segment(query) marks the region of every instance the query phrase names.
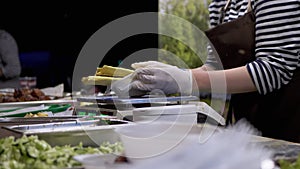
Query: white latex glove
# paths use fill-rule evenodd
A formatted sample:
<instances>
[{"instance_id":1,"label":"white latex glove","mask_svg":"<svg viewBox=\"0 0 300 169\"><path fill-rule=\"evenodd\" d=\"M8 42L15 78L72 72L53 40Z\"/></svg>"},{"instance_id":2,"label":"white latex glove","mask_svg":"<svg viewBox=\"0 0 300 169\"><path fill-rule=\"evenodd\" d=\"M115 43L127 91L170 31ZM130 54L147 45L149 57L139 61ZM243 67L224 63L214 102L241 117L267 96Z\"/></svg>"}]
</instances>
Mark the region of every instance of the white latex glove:
<instances>
[{"instance_id":1,"label":"white latex glove","mask_svg":"<svg viewBox=\"0 0 300 169\"><path fill-rule=\"evenodd\" d=\"M131 84L131 89L136 90L151 92L156 91L154 92L160 91L164 92L165 95L172 94L180 93L182 95L191 95L192 91L192 75L190 69L179 69L178 67L154 61L150 61L146 62L135 63L131 66L136 69L134 73L133 81Z\"/></svg>"},{"instance_id":2,"label":"white latex glove","mask_svg":"<svg viewBox=\"0 0 300 169\"><path fill-rule=\"evenodd\" d=\"M167 68L171 66L171 65L166 64L161 62L155 61L148 61L144 62L140 62L134 63L130 66L135 69L148 67L149 69L149 67L162 68Z\"/></svg>"},{"instance_id":3,"label":"white latex glove","mask_svg":"<svg viewBox=\"0 0 300 169\"><path fill-rule=\"evenodd\" d=\"M128 98L131 96L141 96L147 94L148 91L146 90L142 90L135 88L137 87L132 87L132 85L131 85L134 80L134 78L136 74L135 73L131 73L133 74L128 75L120 80L112 82L111 89L115 92L118 97L123 98ZM149 61L145 62L141 62L133 63L131 66L132 68L137 69L147 67L168 67L171 65L167 65L163 63L155 61Z\"/></svg>"},{"instance_id":4,"label":"white latex glove","mask_svg":"<svg viewBox=\"0 0 300 169\"><path fill-rule=\"evenodd\" d=\"M129 98L131 96L141 96L146 94L148 92L135 89L132 88L131 85L133 81L134 75L134 73L130 74L121 79L122 80L115 81L111 84L111 88L116 94L119 98Z\"/></svg>"}]
</instances>

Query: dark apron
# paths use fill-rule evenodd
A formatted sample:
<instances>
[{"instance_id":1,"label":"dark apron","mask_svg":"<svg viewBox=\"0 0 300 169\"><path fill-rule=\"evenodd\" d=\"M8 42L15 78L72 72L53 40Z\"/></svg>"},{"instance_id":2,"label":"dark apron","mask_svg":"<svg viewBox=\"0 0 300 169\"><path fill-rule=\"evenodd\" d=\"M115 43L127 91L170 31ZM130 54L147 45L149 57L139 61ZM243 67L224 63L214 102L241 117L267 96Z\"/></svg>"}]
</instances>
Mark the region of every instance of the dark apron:
<instances>
[{"instance_id":1,"label":"dark apron","mask_svg":"<svg viewBox=\"0 0 300 169\"><path fill-rule=\"evenodd\" d=\"M262 136L291 141L296 142L300 142L300 92L298 92L300 85L300 71L299 69L294 72L293 77L289 84L284 86L279 90L273 92L266 95L261 95L257 92L252 92L240 94L232 94L228 113L227 122L230 122L232 115L234 115L236 121L246 118L252 125L262 132ZM221 24L205 32L207 36L213 45L213 50L218 53L219 57L224 69L228 69L243 66L252 61L255 60L255 14L251 11L231 22ZM248 7L251 6L249 1Z\"/></svg>"}]
</instances>

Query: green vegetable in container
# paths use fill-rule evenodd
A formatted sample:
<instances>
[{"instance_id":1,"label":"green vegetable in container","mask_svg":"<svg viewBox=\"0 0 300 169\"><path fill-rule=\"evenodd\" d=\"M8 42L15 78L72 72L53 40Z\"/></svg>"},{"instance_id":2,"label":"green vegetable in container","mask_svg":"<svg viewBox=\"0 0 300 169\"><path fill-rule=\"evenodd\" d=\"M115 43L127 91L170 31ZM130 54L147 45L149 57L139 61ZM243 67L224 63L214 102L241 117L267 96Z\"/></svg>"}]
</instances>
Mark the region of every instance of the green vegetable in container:
<instances>
[{"instance_id":1,"label":"green vegetable in container","mask_svg":"<svg viewBox=\"0 0 300 169\"><path fill-rule=\"evenodd\" d=\"M278 163L280 167L280 169L300 169L300 154L297 159L293 160L289 160L283 159L278 160Z\"/></svg>"},{"instance_id":2,"label":"green vegetable in container","mask_svg":"<svg viewBox=\"0 0 300 169\"><path fill-rule=\"evenodd\" d=\"M47 142L43 140L39 140L37 136L24 136L16 140L13 136L1 139L0 140L0 169L58 169L72 167L81 166L81 163L73 159L73 156L83 154L93 154L97 153L100 154L115 153L119 154L123 152L123 147L120 142L112 143L105 142L98 147L83 147L82 142L77 146L72 146L68 145L51 147Z\"/></svg>"}]
</instances>

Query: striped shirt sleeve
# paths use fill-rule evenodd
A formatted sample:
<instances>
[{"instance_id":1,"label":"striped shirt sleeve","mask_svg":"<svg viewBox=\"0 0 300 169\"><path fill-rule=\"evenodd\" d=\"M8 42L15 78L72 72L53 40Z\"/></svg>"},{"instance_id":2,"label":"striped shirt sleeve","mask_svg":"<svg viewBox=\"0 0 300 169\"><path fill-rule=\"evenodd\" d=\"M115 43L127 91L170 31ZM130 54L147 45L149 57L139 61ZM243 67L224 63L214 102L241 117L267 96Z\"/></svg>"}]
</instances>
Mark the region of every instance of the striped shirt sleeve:
<instances>
[{"instance_id":1,"label":"striped shirt sleeve","mask_svg":"<svg viewBox=\"0 0 300 169\"><path fill-rule=\"evenodd\" d=\"M293 76L293 73L300 65L300 0L252 0L252 5L255 13L256 21L256 33L255 42L256 40L255 52L256 60L246 65L249 73L257 89L260 94L266 94L280 88L284 85L288 84ZM248 0L232 0L228 11L225 13L224 22L229 22L245 14L246 12ZM220 8L226 4L226 0L213 0L210 5L209 9L210 13L210 25L213 27L219 24ZM211 50L209 50L209 54L207 60L207 64L212 64L216 63L215 58L211 54Z\"/></svg>"},{"instance_id":2,"label":"striped shirt sleeve","mask_svg":"<svg viewBox=\"0 0 300 169\"><path fill-rule=\"evenodd\" d=\"M299 67L300 37L300 0L274 0L270 1L262 0L255 1L255 7L254 5L256 20L256 46L255 50L256 60L247 64L247 68L254 83L260 94L266 94L280 88L284 85L289 83L293 75L293 71Z\"/></svg>"}]
</instances>

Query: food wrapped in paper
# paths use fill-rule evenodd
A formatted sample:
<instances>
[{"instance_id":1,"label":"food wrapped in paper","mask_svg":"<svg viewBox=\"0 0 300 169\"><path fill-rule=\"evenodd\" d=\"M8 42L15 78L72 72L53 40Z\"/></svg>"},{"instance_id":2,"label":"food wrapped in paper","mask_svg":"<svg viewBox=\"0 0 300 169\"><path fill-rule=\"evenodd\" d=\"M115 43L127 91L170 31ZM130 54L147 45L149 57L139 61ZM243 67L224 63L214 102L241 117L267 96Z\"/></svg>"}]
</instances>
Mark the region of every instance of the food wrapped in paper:
<instances>
[{"instance_id":1,"label":"food wrapped in paper","mask_svg":"<svg viewBox=\"0 0 300 169\"><path fill-rule=\"evenodd\" d=\"M82 77L82 83L85 85L99 85L106 86L111 85L112 82L119 80L135 71L128 69L120 67L116 67L105 65L102 67L98 67L94 76L92 76Z\"/></svg>"},{"instance_id":2,"label":"food wrapped in paper","mask_svg":"<svg viewBox=\"0 0 300 169\"><path fill-rule=\"evenodd\" d=\"M110 77L102 76L89 76L87 77L83 77L82 80L83 84L88 85L100 85L107 86L109 85L114 81L120 80L121 78Z\"/></svg>"},{"instance_id":3,"label":"food wrapped in paper","mask_svg":"<svg viewBox=\"0 0 300 169\"><path fill-rule=\"evenodd\" d=\"M101 76L118 77L124 77L134 72L133 70L120 67L116 67L105 65L102 67L97 68L97 72L96 70L95 76Z\"/></svg>"}]
</instances>

